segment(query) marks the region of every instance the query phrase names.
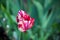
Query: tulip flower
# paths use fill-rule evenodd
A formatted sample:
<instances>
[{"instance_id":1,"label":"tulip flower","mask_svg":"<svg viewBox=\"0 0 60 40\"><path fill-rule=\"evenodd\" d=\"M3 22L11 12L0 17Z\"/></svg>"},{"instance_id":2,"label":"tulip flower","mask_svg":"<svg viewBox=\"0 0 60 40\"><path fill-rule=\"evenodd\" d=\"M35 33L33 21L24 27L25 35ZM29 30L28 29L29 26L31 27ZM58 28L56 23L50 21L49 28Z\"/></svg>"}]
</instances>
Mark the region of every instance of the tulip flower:
<instances>
[{"instance_id":1,"label":"tulip flower","mask_svg":"<svg viewBox=\"0 0 60 40\"><path fill-rule=\"evenodd\" d=\"M22 32L24 32L31 28L32 28L32 27L34 23L34 18L31 18L25 11L21 10L20 9L16 18L18 25L18 29Z\"/></svg>"}]
</instances>

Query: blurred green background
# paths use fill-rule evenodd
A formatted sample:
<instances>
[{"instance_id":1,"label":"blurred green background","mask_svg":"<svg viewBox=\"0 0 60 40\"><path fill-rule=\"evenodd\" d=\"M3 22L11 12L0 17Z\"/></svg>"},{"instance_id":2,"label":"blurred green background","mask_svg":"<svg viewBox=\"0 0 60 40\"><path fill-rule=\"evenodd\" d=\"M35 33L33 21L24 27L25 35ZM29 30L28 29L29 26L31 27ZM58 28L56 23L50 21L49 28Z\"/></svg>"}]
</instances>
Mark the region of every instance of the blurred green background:
<instances>
[{"instance_id":1,"label":"blurred green background","mask_svg":"<svg viewBox=\"0 0 60 40\"><path fill-rule=\"evenodd\" d=\"M10 40L60 40L60 0L0 0L0 26L2 26L5 30L5 31L8 36ZM17 27L19 26L17 26L16 17L17 15L19 10L23 10L27 12L31 17L35 18L34 26L30 29L25 32L20 32ZM1 31L1 30L0 29L0 31Z\"/></svg>"}]
</instances>

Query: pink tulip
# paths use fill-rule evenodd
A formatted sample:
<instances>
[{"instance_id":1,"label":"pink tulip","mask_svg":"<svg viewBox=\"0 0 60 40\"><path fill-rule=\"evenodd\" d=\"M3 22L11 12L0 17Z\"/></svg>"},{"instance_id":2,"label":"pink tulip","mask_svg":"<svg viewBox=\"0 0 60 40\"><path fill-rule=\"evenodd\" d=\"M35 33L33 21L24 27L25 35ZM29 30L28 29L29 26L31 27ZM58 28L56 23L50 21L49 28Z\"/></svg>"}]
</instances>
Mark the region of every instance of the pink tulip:
<instances>
[{"instance_id":1,"label":"pink tulip","mask_svg":"<svg viewBox=\"0 0 60 40\"><path fill-rule=\"evenodd\" d=\"M24 32L31 28L32 28L32 27L34 23L34 18L31 18L25 11L21 10L18 12L18 14L16 18L18 25L18 29L22 32Z\"/></svg>"}]
</instances>

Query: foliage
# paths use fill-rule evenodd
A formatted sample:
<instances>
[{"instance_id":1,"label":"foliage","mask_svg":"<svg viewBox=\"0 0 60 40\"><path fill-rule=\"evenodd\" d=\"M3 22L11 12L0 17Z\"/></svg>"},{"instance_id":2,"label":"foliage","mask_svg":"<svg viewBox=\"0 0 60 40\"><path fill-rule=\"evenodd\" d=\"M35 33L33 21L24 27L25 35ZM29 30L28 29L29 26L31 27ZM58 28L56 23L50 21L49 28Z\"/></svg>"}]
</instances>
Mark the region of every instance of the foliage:
<instances>
[{"instance_id":1,"label":"foliage","mask_svg":"<svg viewBox=\"0 0 60 40\"><path fill-rule=\"evenodd\" d=\"M0 10L0 26L3 26L7 34L11 40L59 40L60 28L60 0L0 0L0 7L1 5ZM20 32L17 27L16 17L19 10L21 10L21 9L27 12L31 17L35 18L35 22L33 27L25 32Z\"/></svg>"}]
</instances>

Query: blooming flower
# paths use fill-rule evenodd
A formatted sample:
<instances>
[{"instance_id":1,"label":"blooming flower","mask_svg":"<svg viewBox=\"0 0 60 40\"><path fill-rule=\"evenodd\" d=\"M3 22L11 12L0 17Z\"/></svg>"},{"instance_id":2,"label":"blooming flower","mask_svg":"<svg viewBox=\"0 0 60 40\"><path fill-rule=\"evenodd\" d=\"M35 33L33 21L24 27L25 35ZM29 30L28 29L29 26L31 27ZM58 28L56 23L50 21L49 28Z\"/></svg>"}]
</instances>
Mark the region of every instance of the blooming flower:
<instances>
[{"instance_id":1,"label":"blooming flower","mask_svg":"<svg viewBox=\"0 0 60 40\"><path fill-rule=\"evenodd\" d=\"M24 32L32 27L34 23L34 18L31 18L25 11L21 10L18 12L18 14L16 18L18 25L18 29L22 32Z\"/></svg>"}]
</instances>

